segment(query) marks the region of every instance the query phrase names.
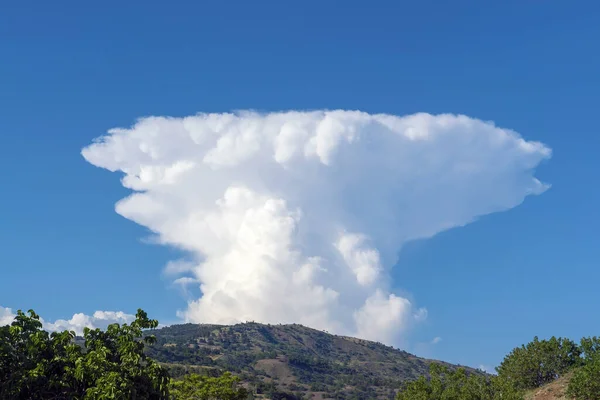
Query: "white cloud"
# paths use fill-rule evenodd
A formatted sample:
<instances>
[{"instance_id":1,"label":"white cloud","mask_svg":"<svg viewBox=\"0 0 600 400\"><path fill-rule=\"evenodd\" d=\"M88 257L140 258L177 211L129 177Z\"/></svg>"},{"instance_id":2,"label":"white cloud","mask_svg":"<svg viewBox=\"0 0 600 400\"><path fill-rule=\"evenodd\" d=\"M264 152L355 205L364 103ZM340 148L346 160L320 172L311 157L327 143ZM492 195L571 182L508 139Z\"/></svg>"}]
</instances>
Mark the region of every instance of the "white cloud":
<instances>
[{"instance_id":1,"label":"white cloud","mask_svg":"<svg viewBox=\"0 0 600 400\"><path fill-rule=\"evenodd\" d=\"M173 280L173 285L179 288L184 296L189 299L191 295L188 288L190 286L200 284L199 280L195 278L187 276L183 276Z\"/></svg>"},{"instance_id":2,"label":"white cloud","mask_svg":"<svg viewBox=\"0 0 600 400\"><path fill-rule=\"evenodd\" d=\"M422 322L426 320L428 316L428 312L426 308L420 308L414 313L414 317L415 321L420 322Z\"/></svg>"},{"instance_id":3,"label":"white cloud","mask_svg":"<svg viewBox=\"0 0 600 400\"><path fill-rule=\"evenodd\" d=\"M440 343L442 339L441 337L434 337L436 338L432 339L431 344L435 344L433 345Z\"/></svg>"},{"instance_id":4,"label":"white cloud","mask_svg":"<svg viewBox=\"0 0 600 400\"><path fill-rule=\"evenodd\" d=\"M67 320L60 319L53 322L44 322L44 328L50 331L61 331L65 330L74 331L79 335L83 334L83 329L87 327L92 329L99 328L104 330L109 324L116 323L122 324L131 322L135 319L134 315L124 313L120 311L116 312L112 311L97 311L91 316L81 313L74 314L71 319Z\"/></svg>"},{"instance_id":5,"label":"white cloud","mask_svg":"<svg viewBox=\"0 0 600 400\"><path fill-rule=\"evenodd\" d=\"M337 242L336 247L341 254L345 262L355 275L358 283L362 285L370 285L376 281L381 270L379 252L375 249L364 246L365 239L364 235L350 234L343 234Z\"/></svg>"},{"instance_id":6,"label":"white cloud","mask_svg":"<svg viewBox=\"0 0 600 400\"><path fill-rule=\"evenodd\" d=\"M15 316L11 308L7 308L0 306L0 326L10 325L13 321Z\"/></svg>"},{"instance_id":7,"label":"white cloud","mask_svg":"<svg viewBox=\"0 0 600 400\"><path fill-rule=\"evenodd\" d=\"M199 283L199 281L197 279L189 277L181 277L174 280L173 283L178 285L185 286L195 283Z\"/></svg>"},{"instance_id":8,"label":"white cloud","mask_svg":"<svg viewBox=\"0 0 600 400\"><path fill-rule=\"evenodd\" d=\"M354 318L356 326L356 333L357 337L375 339L387 343L393 342L399 338L396 336L408 327L411 321L411 311L412 305L409 300L392 294L386 296L379 288L375 293L366 299L365 303L361 308L354 312Z\"/></svg>"},{"instance_id":9,"label":"white cloud","mask_svg":"<svg viewBox=\"0 0 600 400\"><path fill-rule=\"evenodd\" d=\"M188 251L191 262L170 264L164 272L174 276L186 275L180 283L198 281L202 294L178 314L189 322L227 323L249 320L273 323L296 322L342 334L353 334L394 344L407 327L426 318L427 312L390 291L389 273L403 244L472 222L479 216L516 207L527 195L543 193L548 187L533 176L533 170L551 151L541 143L525 141L516 133L467 116L416 114L403 117L339 110L307 112L204 114L182 118L153 117L141 119L130 129L114 129L81 152L85 159L96 166L125 173L121 183L135 192L115 205L117 213L155 232L158 242Z\"/></svg>"},{"instance_id":10,"label":"white cloud","mask_svg":"<svg viewBox=\"0 0 600 400\"><path fill-rule=\"evenodd\" d=\"M176 275L191 272L194 270L195 264L184 260L176 260L172 261L169 261L165 267L163 271L165 275Z\"/></svg>"},{"instance_id":11,"label":"white cloud","mask_svg":"<svg viewBox=\"0 0 600 400\"><path fill-rule=\"evenodd\" d=\"M48 331L65 331L63 330L75 331L77 335L82 335L84 327L88 327L92 329L99 328L104 329L109 325L113 323L123 324L132 322L136 316L122 312L106 311L97 311L91 316L80 313L75 314L68 320L59 319L53 322L46 321L42 318L40 318L44 329ZM11 309L0 306L0 326L7 325L12 323L16 315Z\"/></svg>"}]
</instances>

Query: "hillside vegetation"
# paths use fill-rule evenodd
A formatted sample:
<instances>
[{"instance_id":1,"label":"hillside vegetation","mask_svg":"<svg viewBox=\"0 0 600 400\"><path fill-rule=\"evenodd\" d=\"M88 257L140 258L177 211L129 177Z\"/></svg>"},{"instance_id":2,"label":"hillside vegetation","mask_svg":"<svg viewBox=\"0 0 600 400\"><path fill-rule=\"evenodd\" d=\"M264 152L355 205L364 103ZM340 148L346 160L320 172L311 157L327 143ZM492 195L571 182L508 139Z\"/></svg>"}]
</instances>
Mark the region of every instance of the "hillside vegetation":
<instances>
[{"instance_id":1,"label":"hillside vegetation","mask_svg":"<svg viewBox=\"0 0 600 400\"><path fill-rule=\"evenodd\" d=\"M404 382L416 379L428 373L431 360L422 359L403 351L375 342L333 335L299 325L266 325L255 323L247 323L231 326L186 324L170 326L153 332L157 341L146 350L150 357L168 366L175 377L190 371L212 374L228 371L238 374L246 385L261 394L286 393L288 397L361 399L380 398L392 399Z\"/></svg>"},{"instance_id":2,"label":"hillside vegetation","mask_svg":"<svg viewBox=\"0 0 600 400\"><path fill-rule=\"evenodd\" d=\"M423 377L404 386L398 396L398 400L523 400L544 400L559 399L600 400L600 337L582 338L579 345L568 339L552 337L548 340L539 340L536 336L533 341L515 349L507 355L497 370L498 376L486 377L466 374L463 369L451 370L438 365L432 365L430 380Z\"/></svg>"},{"instance_id":3,"label":"hillside vegetation","mask_svg":"<svg viewBox=\"0 0 600 400\"><path fill-rule=\"evenodd\" d=\"M135 320L129 324L111 324L106 330L85 328L83 338L76 337L74 332L46 332L39 317L32 309L26 314L19 310L11 325L0 326L0 400L56 400L60 399L81 400L246 400L259 398L276 399L386 399L407 400L546 400L559 399L600 400L600 337L582 338L579 344L564 338L537 339L510 352L497 369L498 374L492 376L479 371L421 358L381 344L353 338L337 336L298 325L265 325L250 323L231 326L205 325L177 325L157 330L158 321L149 319L143 310L138 310Z\"/></svg>"}]
</instances>

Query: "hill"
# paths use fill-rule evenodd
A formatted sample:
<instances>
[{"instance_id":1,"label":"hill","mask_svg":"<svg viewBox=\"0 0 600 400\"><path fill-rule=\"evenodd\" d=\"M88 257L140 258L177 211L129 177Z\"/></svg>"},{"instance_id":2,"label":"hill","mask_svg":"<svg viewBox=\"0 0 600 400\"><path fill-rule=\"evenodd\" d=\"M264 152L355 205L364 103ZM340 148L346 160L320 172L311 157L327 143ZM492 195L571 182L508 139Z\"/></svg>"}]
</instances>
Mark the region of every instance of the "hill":
<instances>
[{"instance_id":1,"label":"hill","mask_svg":"<svg viewBox=\"0 0 600 400\"><path fill-rule=\"evenodd\" d=\"M429 364L434 361L417 357L411 354L379 343L353 338L334 335L295 324L289 325L266 325L255 323L247 323L230 326L183 324L163 328L152 332L158 340L147 351L150 356L169 367L175 377L191 371L215 375L227 369L241 377L245 385L257 393L267 395L271 398L308 398L321 399L332 398L355 399L391 399L405 381L415 379L428 373Z\"/></svg>"},{"instance_id":2,"label":"hill","mask_svg":"<svg viewBox=\"0 0 600 400\"><path fill-rule=\"evenodd\" d=\"M569 373L554 381L539 388L534 389L528 392L525 397L525 400L567 400L566 390L570 380L573 374Z\"/></svg>"}]
</instances>

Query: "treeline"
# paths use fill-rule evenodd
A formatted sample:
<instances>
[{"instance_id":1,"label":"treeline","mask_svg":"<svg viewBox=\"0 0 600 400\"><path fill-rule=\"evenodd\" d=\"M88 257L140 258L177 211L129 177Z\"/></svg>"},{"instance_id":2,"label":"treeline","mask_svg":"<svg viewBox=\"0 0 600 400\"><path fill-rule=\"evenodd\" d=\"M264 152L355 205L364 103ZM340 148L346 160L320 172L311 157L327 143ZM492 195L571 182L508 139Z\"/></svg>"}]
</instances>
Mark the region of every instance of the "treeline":
<instances>
[{"instance_id":1,"label":"treeline","mask_svg":"<svg viewBox=\"0 0 600 400\"><path fill-rule=\"evenodd\" d=\"M240 379L228 373L217 376L205 376L190 374L176 380L170 377L167 369L145 354L144 348L155 341L155 336L144 334L144 330L155 329L159 321L149 319L144 311L138 310L135 320L130 324L112 324L105 330L84 328L84 343L78 343L75 339L75 333L70 331L48 333L43 329L38 315L32 309L26 314L19 311L11 325L0 327L0 400L53 400L58 399L81 400L128 399L149 400L201 400L205 399L246 400L250 394L240 383Z\"/></svg>"},{"instance_id":2,"label":"treeline","mask_svg":"<svg viewBox=\"0 0 600 400\"><path fill-rule=\"evenodd\" d=\"M273 399L302 399L304 388L297 385L289 386L296 394L280 392L275 384L241 374L255 389L250 390L242 384L240 378L228 372L222 373L216 368L171 365L169 369L156 361L147 352L148 346L157 340L149 333L158 326L158 321L149 319L145 311L139 310L132 324L112 324L105 331L85 328L83 340L76 340L74 332L59 332L49 333L43 330L39 317L31 310L26 314L20 311L11 325L0 327L0 400L38 399L42 400L59 399L90 400L94 399L205 400L211 399L232 400L252 399L257 394ZM569 397L582 400L600 400L600 337L583 338L578 344L568 339L556 338L541 341L537 337L531 342L515 349L505 357L494 376L462 369L453 369L438 363L431 364L429 376L423 376L402 386L396 396L397 400L515 400L524 399L526 391L538 388L567 374L571 374L567 391ZM364 399L378 396L373 391L374 386L386 386L391 399L398 388L393 381L381 382L373 376L352 373L344 382L315 382L307 378L315 375L328 377L332 369L349 367L336 365L323 359L296 352L289 354L289 363L304 385L308 384L312 390L324 391L325 385L334 383L339 390L350 384L356 388L355 394L335 394L336 399ZM230 359L223 357L222 363L233 368L254 360L237 360L237 356ZM205 335L208 341L210 334L208 327ZM211 356L208 351L200 357Z\"/></svg>"},{"instance_id":3,"label":"treeline","mask_svg":"<svg viewBox=\"0 0 600 400\"><path fill-rule=\"evenodd\" d=\"M532 342L512 350L498 367L496 376L485 376L467 373L464 369L451 370L435 363L431 367L429 379L422 377L405 385L397 396L397 400L515 400L524 399L526 391L535 389L552 382L566 374L572 374L566 393L571 398L583 400L600 400L600 337L583 338L578 344L568 339L552 337L548 340L539 340L536 336Z\"/></svg>"}]
</instances>

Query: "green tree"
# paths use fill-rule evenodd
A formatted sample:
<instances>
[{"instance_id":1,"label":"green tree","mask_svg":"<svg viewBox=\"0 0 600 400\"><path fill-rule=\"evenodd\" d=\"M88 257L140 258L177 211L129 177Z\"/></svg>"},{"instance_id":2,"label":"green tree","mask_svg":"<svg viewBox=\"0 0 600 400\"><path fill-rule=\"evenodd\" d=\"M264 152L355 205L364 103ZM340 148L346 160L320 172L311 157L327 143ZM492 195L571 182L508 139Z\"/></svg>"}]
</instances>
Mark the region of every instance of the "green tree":
<instances>
[{"instance_id":1,"label":"green tree","mask_svg":"<svg viewBox=\"0 0 600 400\"><path fill-rule=\"evenodd\" d=\"M468 374L465 369L461 368L453 370L438 364L430 364L430 378L429 380L422 376L420 378L405 385L398 395L396 400L514 400L519 400L523 399L523 394L512 385L498 377L492 377L475 374Z\"/></svg>"},{"instance_id":2,"label":"green tree","mask_svg":"<svg viewBox=\"0 0 600 400\"><path fill-rule=\"evenodd\" d=\"M591 338L583 338L581 341L581 349L583 352L583 366L575 371L569 383L567 390L567 394L575 399L600 400L600 337L593 337Z\"/></svg>"},{"instance_id":3,"label":"green tree","mask_svg":"<svg viewBox=\"0 0 600 400\"><path fill-rule=\"evenodd\" d=\"M557 338L553 337L548 340L540 340L536 336L533 341L523 346L514 349L505 358L497 369L498 375L505 380L513 383L517 388L524 389L536 388L553 381L576 366L581 362L580 356L581 350L577 344L569 339Z\"/></svg>"},{"instance_id":4,"label":"green tree","mask_svg":"<svg viewBox=\"0 0 600 400\"><path fill-rule=\"evenodd\" d=\"M39 317L32 309L26 314L19 310L11 326L0 327L0 398L4 400L21 399L157 399L167 399L169 378L165 369L144 354L144 344L153 342L154 336L143 336L143 330L156 328L159 323L155 320L150 320L144 311L138 310L135 320L130 324L111 324L106 331L85 328L84 333L85 344L81 346L75 343L75 333L69 331L49 333L43 330Z\"/></svg>"},{"instance_id":5,"label":"green tree","mask_svg":"<svg viewBox=\"0 0 600 400\"><path fill-rule=\"evenodd\" d=\"M172 381L170 390L172 399L181 400L244 400L248 398L248 391L244 388L239 386L240 379L227 372L218 377L203 376L196 374L185 375L182 379Z\"/></svg>"}]
</instances>

